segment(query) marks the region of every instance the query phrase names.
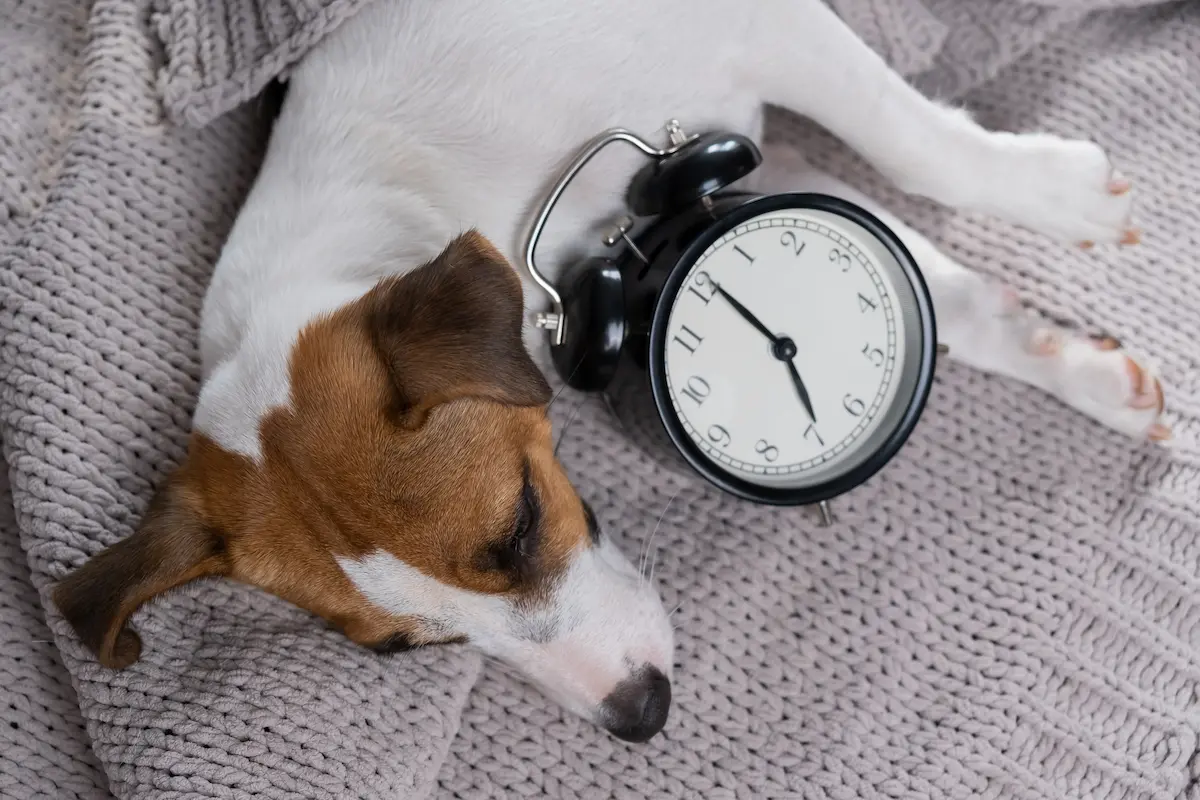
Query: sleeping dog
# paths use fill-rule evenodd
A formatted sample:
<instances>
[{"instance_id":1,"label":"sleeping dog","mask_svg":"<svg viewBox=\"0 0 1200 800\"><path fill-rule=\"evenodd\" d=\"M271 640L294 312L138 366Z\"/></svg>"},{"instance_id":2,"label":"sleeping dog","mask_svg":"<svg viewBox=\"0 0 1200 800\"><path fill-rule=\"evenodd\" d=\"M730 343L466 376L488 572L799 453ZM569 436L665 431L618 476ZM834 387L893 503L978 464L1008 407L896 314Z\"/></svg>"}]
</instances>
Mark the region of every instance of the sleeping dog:
<instances>
[{"instance_id":1,"label":"sleeping dog","mask_svg":"<svg viewBox=\"0 0 1200 800\"><path fill-rule=\"evenodd\" d=\"M532 326L524 324L543 298L513 266L529 214L566 158L598 131L615 126L650 132L674 116L692 130L723 129L760 139L765 103L803 114L835 133L905 191L962 210L986 213L1065 242L1084 245L1135 244L1130 186L1097 145L1039 133L991 133L961 111L929 101L898 76L818 0L723 0L610 0L604 4L532 0L375 0L313 50L295 70L262 168L221 254L204 304L200 336L203 377L187 459L160 488L135 534L92 559L56 587L54 600L83 642L109 667L122 668L139 658L141 644L127 618L155 595L201 576L223 576L256 585L326 619L356 643L383 650L465 641L514 666L558 703L628 741L646 741L662 729L670 706L673 633L657 593L605 535L554 457L547 408L552 392L530 352ZM1034 385L1132 439L1165 439L1162 387L1153 373L1111 339L1092 339L1019 314L1013 293L972 273L871 201L812 168L794 151L764 148L764 165L747 180L756 191L816 191L841 196L873 211L900 235L922 268L934 297L941 339L964 364ZM637 155L618 154L584 172L560 202L542 241L543 264L561 263L605 215L618 213Z\"/></svg>"}]
</instances>

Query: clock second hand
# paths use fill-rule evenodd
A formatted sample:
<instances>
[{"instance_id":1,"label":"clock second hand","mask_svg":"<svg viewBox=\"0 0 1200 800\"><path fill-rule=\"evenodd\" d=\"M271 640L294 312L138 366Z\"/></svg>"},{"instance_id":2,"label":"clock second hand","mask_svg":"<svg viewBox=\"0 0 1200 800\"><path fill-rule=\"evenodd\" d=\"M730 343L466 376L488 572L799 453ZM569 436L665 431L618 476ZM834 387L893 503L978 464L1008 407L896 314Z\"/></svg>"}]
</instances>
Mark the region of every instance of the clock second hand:
<instances>
[{"instance_id":1,"label":"clock second hand","mask_svg":"<svg viewBox=\"0 0 1200 800\"><path fill-rule=\"evenodd\" d=\"M768 339L772 344L772 353L778 359L785 362L800 399L812 422L816 423L815 414L806 388L794 363L794 358L797 352L796 344L789 337L778 337L773 333L744 306L714 281L713 285L716 291L747 321Z\"/></svg>"}]
</instances>

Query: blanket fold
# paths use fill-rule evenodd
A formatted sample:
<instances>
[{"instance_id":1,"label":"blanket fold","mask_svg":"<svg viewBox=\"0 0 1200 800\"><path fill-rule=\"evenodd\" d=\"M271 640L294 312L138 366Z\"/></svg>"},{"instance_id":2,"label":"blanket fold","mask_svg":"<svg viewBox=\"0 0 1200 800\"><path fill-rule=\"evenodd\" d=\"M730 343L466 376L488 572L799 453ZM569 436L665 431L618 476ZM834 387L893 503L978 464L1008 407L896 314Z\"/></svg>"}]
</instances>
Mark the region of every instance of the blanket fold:
<instances>
[{"instance_id":1,"label":"blanket fold","mask_svg":"<svg viewBox=\"0 0 1200 800\"><path fill-rule=\"evenodd\" d=\"M95 0L32 0L0 8L0 421L14 517L0 516L1 681L0 796L18 798L459 798L533 796L600 798L1048 798L1172 800L1197 796L1200 765L1200 267L1193 204L1200 191L1199 5L1139 0L829 0L845 21L926 92L967 105L989 128L1046 130L1099 140L1136 185L1143 246L1086 253L1006 225L907 199L824 133L776 109L768 129L885 203L972 268L1007 279L1043 312L1112 332L1162 365L1176 440L1167 448L1128 443L1032 389L943 362L929 408L911 441L885 472L837 503L838 524L822 529L806 510L758 508L726 497L699 481L666 474L626 442L598 399L566 392L553 408L563 462L612 535L630 554L649 547L679 641L675 704L665 734L643 747L626 746L563 711L468 648L447 647L382 658L355 646L308 615L253 588L213 579L181 588L134 615L145 645L141 661L119 673L98 667L47 600L51 582L133 528L155 488L182 457L199 376L195 331L206 280L262 155L265 127L251 98L366 0Z\"/></svg>"}]
</instances>

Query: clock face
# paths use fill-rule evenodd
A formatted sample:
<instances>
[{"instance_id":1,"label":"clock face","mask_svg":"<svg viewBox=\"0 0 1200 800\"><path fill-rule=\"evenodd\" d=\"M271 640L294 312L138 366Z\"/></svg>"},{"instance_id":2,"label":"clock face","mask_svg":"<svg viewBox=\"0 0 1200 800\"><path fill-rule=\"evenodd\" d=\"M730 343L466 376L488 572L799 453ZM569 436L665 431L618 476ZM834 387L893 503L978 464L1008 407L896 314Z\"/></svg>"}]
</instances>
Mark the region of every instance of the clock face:
<instances>
[{"instance_id":1,"label":"clock face","mask_svg":"<svg viewBox=\"0 0 1200 800\"><path fill-rule=\"evenodd\" d=\"M866 458L896 421L899 404L906 407L912 398L899 391L910 350L921 346L910 329L921 324L913 315L910 286L895 283L904 280L888 250L865 229L840 216L816 209L795 208L759 214L730 228L695 260L675 295L667 322L663 359L667 395L686 436L714 466L745 481L764 486L801 487L827 480Z\"/></svg>"}]
</instances>

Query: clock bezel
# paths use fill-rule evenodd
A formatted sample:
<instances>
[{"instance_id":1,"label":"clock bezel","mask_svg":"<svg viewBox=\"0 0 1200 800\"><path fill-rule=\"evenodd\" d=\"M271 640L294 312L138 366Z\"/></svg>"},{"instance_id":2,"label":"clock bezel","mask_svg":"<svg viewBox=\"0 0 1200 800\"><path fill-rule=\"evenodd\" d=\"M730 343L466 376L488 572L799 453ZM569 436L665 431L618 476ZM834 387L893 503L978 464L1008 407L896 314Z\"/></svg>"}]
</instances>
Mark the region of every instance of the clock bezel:
<instances>
[{"instance_id":1,"label":"clock bezel","mask_svg":"<svg viewBox=\"0 0 1200 800\"><path fill-rule=\"evenodd\" d=\"M936 356L936 323L931 295L916 261L895 233L869 211L842 199L818 193L783 193L755 196L716 219L690 242L674 260L656 300L650 328L648 370L654 405L672 443L693 469L715 486L738 497L762 504L781 506L811 505L829 500L865 483L885 466L908 440L920 419L932 388ZM897 261L913 293L919 320L921 344L915 384L903 413L874 452L852 468L818 484L802 487L772 487L754 483L727 472L710 459L688 436L671 403L666 377L666 332L675 301L694 263L713 243L733 229L756 216L789 209L823 211L846 219L871 233Z\"/></svg>"}]
</instances>

